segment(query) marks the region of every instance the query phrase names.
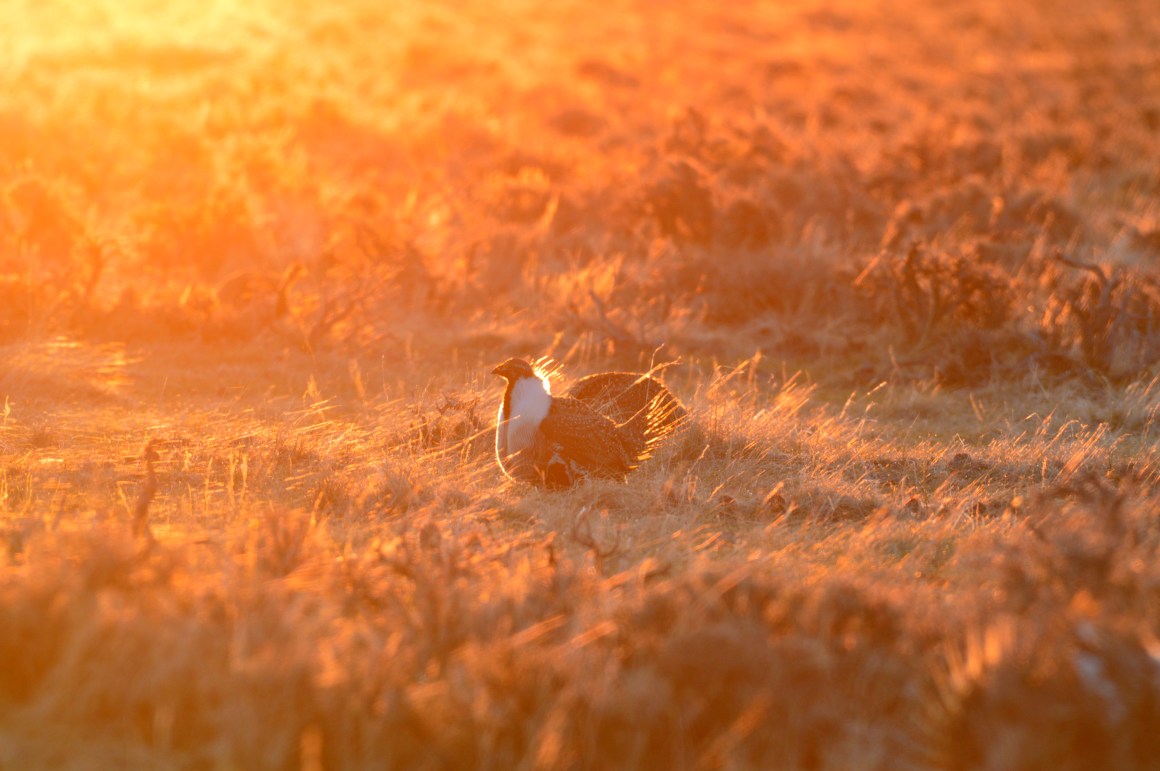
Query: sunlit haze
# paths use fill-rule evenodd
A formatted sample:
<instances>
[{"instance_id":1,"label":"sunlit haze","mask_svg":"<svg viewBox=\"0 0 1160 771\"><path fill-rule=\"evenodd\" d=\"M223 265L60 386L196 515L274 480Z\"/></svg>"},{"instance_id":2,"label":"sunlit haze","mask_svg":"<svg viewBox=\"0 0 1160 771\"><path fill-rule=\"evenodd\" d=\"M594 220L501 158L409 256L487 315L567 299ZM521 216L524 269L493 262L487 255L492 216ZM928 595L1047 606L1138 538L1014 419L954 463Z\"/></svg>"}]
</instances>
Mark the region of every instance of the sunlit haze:
<instances>
[{"instance_id":1,"label":"sunlit haze","mask_svg":"<svg viewBox=\"0 0 1160 771\"><path fill-rule=\"evenodd\" d=\"M1160 769L1160 524L1160 14L1154 0L674 2L289 0L10 0L0 8L0 769L996 769Z\"/></svg>"}]
</instances>

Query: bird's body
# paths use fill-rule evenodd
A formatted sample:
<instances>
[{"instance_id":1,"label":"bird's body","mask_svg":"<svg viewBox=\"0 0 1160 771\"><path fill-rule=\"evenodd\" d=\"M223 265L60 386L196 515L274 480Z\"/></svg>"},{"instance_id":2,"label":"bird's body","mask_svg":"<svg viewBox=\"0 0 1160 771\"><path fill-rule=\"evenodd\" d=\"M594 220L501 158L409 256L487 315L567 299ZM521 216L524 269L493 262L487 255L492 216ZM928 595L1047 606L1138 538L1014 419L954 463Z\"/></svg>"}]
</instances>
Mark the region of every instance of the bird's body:
<instances>
[{"instance_id":1,"label":"bird's body","mask_svg":"<svg viewBox=\"0 0 1160 771\"><path fill-rule=\"evenodd\" d=\"M666 386L652 376L626 372L608 372L590 375L580 379L567 390L567 395L579 400L618 423L630 422L635 428L635 441L639 451L643 451L649 438L647 432L658 434L670 431L684 425L689 414Z\"/></svg>"},{"instance_id":2,"label":"bird's body","mask_svg":"<svg viewBox=\"0 0 1160 771\"><path fill-rule=\"evenodd\" d=\"M497 419L496 442L497 459L504 472L512 479L555 486L566 486L581 478L590 476L622 479L649 455L654 445L667 436L675 424L664 422L672 413L667 402L653 398L620 422L596 410L589 402L573 395L552 396L548 382L524 359L510 359L492 370L508 381ZM587 396L587 389L581 389L580 395Z\"/></svg>"}]
</instances>

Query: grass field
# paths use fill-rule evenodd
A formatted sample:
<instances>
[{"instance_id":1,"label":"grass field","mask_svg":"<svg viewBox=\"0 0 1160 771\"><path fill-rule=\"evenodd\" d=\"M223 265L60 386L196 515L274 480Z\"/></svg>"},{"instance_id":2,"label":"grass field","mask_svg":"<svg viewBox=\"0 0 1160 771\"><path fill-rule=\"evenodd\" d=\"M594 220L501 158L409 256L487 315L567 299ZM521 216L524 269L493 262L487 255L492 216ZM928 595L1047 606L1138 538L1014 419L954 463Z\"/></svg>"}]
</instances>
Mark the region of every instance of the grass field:
<instances>
[{"instance_id":1,"label":"grass field","mask_svg":"<svg viewBox=\"0 0 1160 771\"><path fill-rule=\"evenodd\" d=\"M0 769L1158 769L1160 762L1160 16L1151 2L804 0L783 3L501 2L13 0L0 11L0 687ZM489 369L511 355L555 357L566 377L667 364L660 375L691 411L694 425L622 484L598 481L555 493L507 483L494 460L491 433L503 385Z\"/></svg>"}]
</instances>

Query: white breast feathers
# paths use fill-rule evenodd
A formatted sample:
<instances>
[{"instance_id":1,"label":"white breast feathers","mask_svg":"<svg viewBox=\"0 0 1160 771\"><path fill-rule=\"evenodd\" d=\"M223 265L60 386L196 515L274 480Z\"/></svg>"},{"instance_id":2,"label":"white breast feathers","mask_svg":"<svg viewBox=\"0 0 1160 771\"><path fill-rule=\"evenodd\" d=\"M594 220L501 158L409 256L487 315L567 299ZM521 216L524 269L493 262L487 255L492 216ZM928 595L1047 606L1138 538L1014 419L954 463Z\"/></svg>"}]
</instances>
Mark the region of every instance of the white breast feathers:
<instances>
[{"instance_id":1,"label":"white breast feathers","mask_svg":"<svg viewBox=\"0 0 1160 771\"><path fill-rule=\"evenodd\" d=\"M530 448L533 443L540 424L547 415L551 406L551 396L547 382L538 378L521 378L513 386L510 398L510 415L504 415L504 404L500 406L496 436L496 452L501 465L508 474L514 476L511 466L514 456Z\"/></svg>"}]
</instances>

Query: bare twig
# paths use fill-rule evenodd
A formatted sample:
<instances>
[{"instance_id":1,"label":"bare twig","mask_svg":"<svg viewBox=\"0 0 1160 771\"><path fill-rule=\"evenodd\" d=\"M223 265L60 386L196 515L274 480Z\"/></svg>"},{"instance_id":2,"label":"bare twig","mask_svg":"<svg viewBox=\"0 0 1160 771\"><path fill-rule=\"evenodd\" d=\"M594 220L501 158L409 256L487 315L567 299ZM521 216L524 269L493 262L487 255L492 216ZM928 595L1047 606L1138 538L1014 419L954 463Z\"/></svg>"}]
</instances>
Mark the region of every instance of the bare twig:
<instances>
[{"instance_id":1,"label":"bare twig","mask_svg":"<svg viewBox=\"0 0 1160 771\"><path fill-rule=\"evenodd\" d=\"M1109 280L1107 275L1103 269L1099 266L1094 264L1077 261L1065 256L1060 249L1056 249L1053 255L1053 260L1070 267L1090 272L1097 277L1099 282L1102 287L1107 285Z\"/></svg>"},{"instance_id":2,"label":"bare twig","mask_svg":"<svg viewBox=\"0 0 1160 771\"><path fill-rule=\"evenodd\" d=\"M656 349L659 345L654 341L650 341L644 338L643 329L638 335L629 331L622 325L612 320L609 316L604 302L595 292L590 290L589 295L594 307L596 318L590 321L604 336L616 342L641 349Z\"/></svg>"},{"instance_id":3,"label":"bare twig","mask_svg":"<svg viewBox=\"0 0 1160 771\"><path fill-rule=\"evenodd\" d=\"M143 456L146 466L146 475L145 482L139 493L135 507L132 525L132 532L135 538L144 538L149 544L155 540L150 530L148 520L149 508L157 490L155 463L159 458L156 448L157 439L151 439L146 446Z\"/></svg>"}]
</instances>

